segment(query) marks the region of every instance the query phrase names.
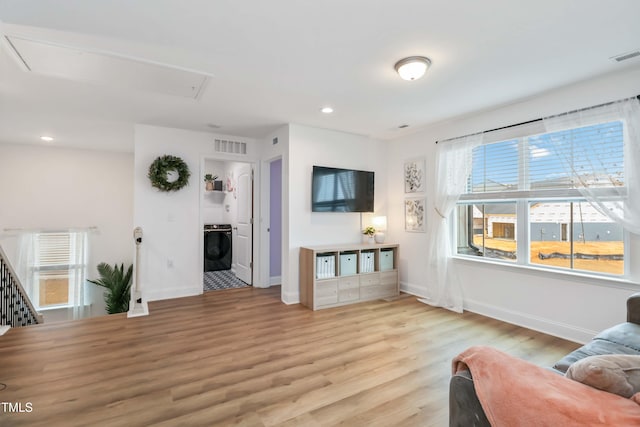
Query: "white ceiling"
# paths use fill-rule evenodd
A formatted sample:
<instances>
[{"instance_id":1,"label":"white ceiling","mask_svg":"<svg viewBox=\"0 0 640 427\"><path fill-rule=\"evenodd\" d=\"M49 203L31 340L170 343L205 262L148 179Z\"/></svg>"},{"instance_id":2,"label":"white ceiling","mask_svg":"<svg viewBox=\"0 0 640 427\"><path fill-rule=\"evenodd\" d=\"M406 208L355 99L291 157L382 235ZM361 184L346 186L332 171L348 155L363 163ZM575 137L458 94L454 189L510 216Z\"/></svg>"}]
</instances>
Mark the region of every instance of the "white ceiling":
<instances>
[{"instance_id":1,"label":"white ceiling","mask_svg":"<svg viewBox=\"0 0 640 427\"><path fill-rule=\"evenodd\" d=\"M610 57L640 48L640 0L561 0L243 0L110 0L0 0L0 32L8 35L189 70L212 76L197 100L124 87L40 75L22 69L5 42L0 49L0 142L34 144L42 134L52 134L60 146L132 151L134 122L258 138L289 122L390 139L396 138L438 121L526 98L570 83L640 65L640 56L618 64ZM392 67L397 60L412 55L428 56L434 64L423 79L411 83L400 79ZM326 104L336 109L331 116L318 112Z\"/></svg>"}]
</instances>

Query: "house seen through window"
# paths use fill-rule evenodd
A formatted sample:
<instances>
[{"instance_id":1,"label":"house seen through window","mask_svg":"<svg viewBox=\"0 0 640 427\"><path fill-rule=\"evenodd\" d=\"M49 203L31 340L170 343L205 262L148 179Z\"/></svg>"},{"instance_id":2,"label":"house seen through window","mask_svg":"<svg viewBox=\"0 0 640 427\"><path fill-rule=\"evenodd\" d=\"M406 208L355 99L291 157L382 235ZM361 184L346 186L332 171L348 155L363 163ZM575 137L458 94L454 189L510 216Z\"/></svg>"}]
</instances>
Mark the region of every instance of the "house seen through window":
<instances>
[{"instance_id":1,"label":"house seen through window","mask_svg":"<svg viewBox=\"0 0 640 427\"><path fill-rule=\"evenodd\" d=\"M516 264L550 268L576 270L612 275L623 275L625 271L625 233L620 225L610 218L607 211L615 209L612 201L620 201L620 192L607 190L625 188L623 121L614 121L600 124L484 144L473 149L473 164L466 191L460 198L457 207L457 252L461 255L490 258ZM600 195L599 202L592 204L579 190L583 186Z\"/></svg>"}]
</instances>

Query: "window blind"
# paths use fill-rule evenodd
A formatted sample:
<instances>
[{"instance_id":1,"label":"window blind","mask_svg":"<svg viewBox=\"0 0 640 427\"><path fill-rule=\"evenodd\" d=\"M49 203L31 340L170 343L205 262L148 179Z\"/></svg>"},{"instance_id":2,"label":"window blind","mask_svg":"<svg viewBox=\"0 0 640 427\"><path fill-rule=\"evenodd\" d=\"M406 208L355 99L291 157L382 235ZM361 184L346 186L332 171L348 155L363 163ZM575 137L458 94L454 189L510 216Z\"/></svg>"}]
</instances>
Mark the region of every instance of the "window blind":
<instances>
[{"instance_id":1,"label":"window blind","mask_svg":"<svg viewBox=\"0 0 640 427\"><path fill-rule=\"evenodd\" d=\"M569 190L581 187L600 188L624 187L624 145L623 124L620 120L605 123L486 144L474 148L472 155L472 173L468 182L466 194L516 192L544 190ZM503 193L500 197L506 197Z\"/></svg>"},{"instance_id":2,"label":"window blind","mask_svg":"<svg viewBox=\"0 0 640 427\"><path fill-rule=\"evenodd\" d=\"M35 240L36 246L35 266L43 270L67 268L77 265L84 257L84 245L81 243L84 238L83 233L78 233L73 232L69 233L38 233Z\"/></svg>"},{"instance_id":3,"label":"window blind","mask_svg":"<svg viewBox=\"0 0 640 427\"><path fill-rule=\"evenodd\" d=\"M528 138L529 159L529 175L532 188L575 188L581 186L595 188L617 187L624 185L624 162L623 125L621 121L613 122L549 133Z\"/></svg>"},{"instance_id":4,"label":"window blind","mask_svg":"<svg viewBox=\"0 0 640 427\"><path fill-rule=\"evenodd\" d=\"M509 140L479 146L473 149L472 156L472 170L471 185L466 192L473 193L478 193L508 191L518 190L519 170L519 140Z\"/></svg>"}]
</instances>

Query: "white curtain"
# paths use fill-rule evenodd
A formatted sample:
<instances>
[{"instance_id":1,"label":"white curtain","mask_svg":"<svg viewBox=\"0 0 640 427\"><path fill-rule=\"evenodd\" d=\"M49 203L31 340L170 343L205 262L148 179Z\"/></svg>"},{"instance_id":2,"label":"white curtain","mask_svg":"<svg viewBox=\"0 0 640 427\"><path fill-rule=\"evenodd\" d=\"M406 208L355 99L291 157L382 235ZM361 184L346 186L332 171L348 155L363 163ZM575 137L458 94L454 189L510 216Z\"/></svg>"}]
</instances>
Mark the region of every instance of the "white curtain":
<instances>
[{"instance_id":1,"label":"white curtain","mask_svg":"<svg viewBox=\"0 0 640 427\"><path fill-rule=\"evenodd\" d=\"M627 230L635 234L640 234L640 101L635 97L605 105L551 117L544 119L544 124L547 132L556 132L615 121L622 121L624 126L624 185L609 186L605 191L600 187L592 185L595 177L581 173L572 166L579 161L597 163L588 144L581 147L582 152L573 151L570 158L565 155L564 167L567 174L572 177L578 190L594 207ZM551 141L558 144L566 144L566 140L555 140L552 136ZM559 146L557 152L567 152ZM593 170L598 170L598 165L594 164Z\"/></svg>"},{"instance_id":2,"label":"white curtain","mask_svg":"<svg viewBox=\"0 0 640 427\"><path fill-rule=\"evenodd\" d=\"M71 315L74 320L80 319L88 316L89 305L86 299L86 274L88 259L88 233L84 231L80 232L74 232L70 233L70 268L69 273L70 295Z\"/></svg>"},{"instance_id":3,"label":"white curtain","mask_svg":"<svg viewBox=\"0 0 640 427\"><path fill-rule=\"evenodd\" d=\"M33 303L34 287L33 266L35 262L35 234L31 233L23 233L19 235L18 244L18 256L16 268L16 273L24 289Z\"/></svg>"},{"instance_id":4,"label":"white curtain","mask_svg":"<svg viewBox=\"0 0 640 427\"><path fill-rule=\"evenodd\" d=\"M435 175L436 179L434 203L434 214L429 225L427 258L428 264L427 298L419 300L428 304L445 308L457 312L463 312L463 297L459 279L452 267L451 259L453 254L451 244L449 220L457 202L461 194L465 192L472 167L472 150L482 143L483 134L477 134L438 143Z\"/></svg>"}]
</instances>

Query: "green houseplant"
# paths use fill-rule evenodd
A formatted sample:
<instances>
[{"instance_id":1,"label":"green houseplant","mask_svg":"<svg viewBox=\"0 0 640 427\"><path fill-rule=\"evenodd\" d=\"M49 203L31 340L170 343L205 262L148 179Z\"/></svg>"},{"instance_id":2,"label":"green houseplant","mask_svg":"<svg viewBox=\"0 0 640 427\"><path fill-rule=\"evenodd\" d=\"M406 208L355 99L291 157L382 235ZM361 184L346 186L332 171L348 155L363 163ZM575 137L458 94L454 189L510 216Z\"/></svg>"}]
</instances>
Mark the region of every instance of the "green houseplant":
<instances>
[{"instance_id":1,"label":"green houseplant","mask_svg":"<svg viewBox=\"0 0 640 427\"><path fill-rule=\"evenodd\" d=\"M105 288L104 297L107 313L111 314L127 312L129 308L130 294L132 281L133 265L129 266L126 272L124 270L124 264L111 266L106 263L100 263L97 267L100 278L96 280L87 280L91 283Z\"/></svg>"},{"instance_id":2,"label":"green houseplant","mask_svg":"<svg viewBox=\"0 0 640 427\"><path fill-rule=\"evenodd\" d=\"M372 237L375 235L376 231L374 227L372 226L368 226L363 230L363 234L371 238Z\"/></svg>"},{"instance_id":3,"label":"green houseplant","mask_svg":"<svg viewBox=\"0 0 640 427\"><path fill-rule=\"evenodd\" d=\"M366 241L363 242L366 243L370 243L368 244L374 243L374 236L376 232L375 228L372 226L367 226L362 232L363 235L367 236Z\"/></svg>"}]
</instances>

